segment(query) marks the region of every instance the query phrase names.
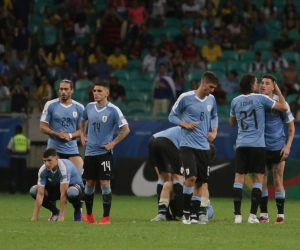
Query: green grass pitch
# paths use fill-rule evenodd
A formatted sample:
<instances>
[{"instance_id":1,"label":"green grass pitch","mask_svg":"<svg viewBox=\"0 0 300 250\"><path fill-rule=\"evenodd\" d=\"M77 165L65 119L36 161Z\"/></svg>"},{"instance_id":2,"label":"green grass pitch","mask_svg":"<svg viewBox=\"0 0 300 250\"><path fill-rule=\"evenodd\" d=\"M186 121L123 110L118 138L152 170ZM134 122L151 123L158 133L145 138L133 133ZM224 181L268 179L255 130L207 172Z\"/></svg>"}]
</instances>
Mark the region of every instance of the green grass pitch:
<instances>
[{"instance_id":1,"label":"green grass pitch","mask_svg":"<svg viewBox=\"0 0 300 250\"><path fill-rule=\"evenodd\" d=\"M270 224L247 224L250 206L250 199L244 199L242 204L243 224L233 224L233 204L231 199L211 198L215 214L212 220L207 225L185 225L180 222L149 222L157 213L156 197L113 196L111 215L111 225L89 225L85 222L76 223L72 221L73 217L72 205L68 203L64 222L48 222L49 211L41 207L39 222L30 222L33 210L34 200L28 195L18 195L0 194L0 249L6 250L15 249L49 249L53 250L64 249L158 249L273 249L298 249L299 243L300 227L299 223L300 219L299 213L300 201L286 200L285 211L286 218L284 225L275 225L276 208L274 199L269 201ZM94 209L95 218L99 221L102 214L102 198L99 194L95 196Z\"/></svg>"}]
</instances>

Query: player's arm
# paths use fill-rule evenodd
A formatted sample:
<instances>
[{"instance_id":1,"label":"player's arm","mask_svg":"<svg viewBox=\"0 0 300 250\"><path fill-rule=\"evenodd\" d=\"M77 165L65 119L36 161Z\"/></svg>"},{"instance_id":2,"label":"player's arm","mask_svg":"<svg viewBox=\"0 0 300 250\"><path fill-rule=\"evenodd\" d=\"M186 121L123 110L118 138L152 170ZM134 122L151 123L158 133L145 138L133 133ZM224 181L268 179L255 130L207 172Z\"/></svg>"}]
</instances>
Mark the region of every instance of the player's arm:
<instances>
[{"instance_id":1,"label":"player's arm","mask_svg":"<svg viewBox=\"0 0 300 250\"><path fill-rule=\"evenodd\" d=\"M87 120L83 120L82 118L80 128L80 132L81 142L84 147L86 144L87 139L86 130L88 121Z\"/></svg>"},{"instance_id":2,"label":"player's arm","mask_svg":"<svg viewBox=\"0 0 300 250\"><path fill-rule=\"evenodd\" d=\"M186 129L195 129L197 127L197 123L195 122L187 123L183 121L182 121L179 119L177 114L172 110L171 111L168 118L170 122L176 125Z\"/></svg>"},{"instance_id":3,"label":"player's arm","mask_svg":"<svg viewBox=\"0 0 300 250\"><path fill-rule=\"evenodd\" d=\"M60 186L60 210L59 214L58 221L64 221L64 216L67 203L67 197L66 193L69 186L69 183L61 183Z\"/></svg>"},{"instance_id":4,"label":"player's arm","mask_svg":"<svg viewBox=\"0 0 300 250\"><path fill-rule=\"evenodd\" d=\"M218 121L218 117L217 113L215 109L212 110L211 121L210 120L212 131L208 133L207 138L208 141L211 142L215 139L217 135ZM216 102L214 106L216 107Z\"/></svg>"},{"instance_id":5,"label":"player's arm","mask_svg":"<svg viewBox=\"0 0 300 250\"><path fill-rule=\"evenodd\" d=\"M102 146L108 151L112 150L116 144L117 144L121 141L129 134L130 130L128 124L123 125L120 129L120 132L119 133L113 141L105 145Z\"/></svg>"},{"instance_id":6,"label":"player's arm","mask_svg":"<svg viewBox=\"0 0 300 250\"><path fill-rule=\"evenodd\" d=\"M290 153L290 149L292 144L293 138L294 140L295 130L294 121L292 121L287 124L288 126L288 137L287 142L283 149L282 148L281 153L282 157L281 160L283 160L287 159Z\"/></svg>"},{"instance_id":7,"label":"player's arm","mask_svg":"<svg viewBox=\"0 0 300 250\"><path fill-rule=\"evenodd\" d=\"M38 220L38 216L40 209L41 208L44 197L45 186L43 186L37 185L37 192L34 208L33 214L31 220L32 221L36 221Z\"/></svg>"},{"instance_id":8,"label":"player's arm","mask_svg":"<svg viewBox=\"0 0 300 250\"><path fill-rule=\"evenodd\" d=\"M60 133L58 133L54 131L50 128L49 129L49 124L45 122L40 122L40 132L41 132L47 135L52 136L60 137Z\"/></svg>"},{"instance_id":9,"label":"player's arm","mask_svg":"<svg viewBox=\"0 0 300 250\"><path fill-rule=\"evenodd\" d=\"M230 116L230 121L229 119L230 125L235 126L237 123L236 117L231 115Z\"/></svg>"},{"instance_id":10,"label":"player's arm","mask_svg":"<svg viewBox=\"0 0 300 250\"><path fill-rule=\"evenodd\" d=\"M271 108L282 112L287 112L288 110L288 106L287 108L286 102L277 84L275 82L274 85L274 89L276 92L279 98L278 102L275 102L274 106Z\"/></svg>"}]
</instances>

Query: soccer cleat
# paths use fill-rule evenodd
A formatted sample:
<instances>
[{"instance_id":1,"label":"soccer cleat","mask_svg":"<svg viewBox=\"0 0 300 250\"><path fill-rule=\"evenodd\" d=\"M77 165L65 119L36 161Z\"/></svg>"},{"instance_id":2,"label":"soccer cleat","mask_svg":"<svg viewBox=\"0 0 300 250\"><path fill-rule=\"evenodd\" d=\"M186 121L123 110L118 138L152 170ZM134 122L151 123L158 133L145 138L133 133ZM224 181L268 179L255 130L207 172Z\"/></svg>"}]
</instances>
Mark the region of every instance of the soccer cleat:
<instances>
[{"instance_id":1,"label":"soccer cleat","mask_svg":"<svg viewBox=\"0 0 300 250\"><path fill-rule=\"evenodd\" d=\"M257 219L261 222L259 223L269 223L269 218L264 216L261 216Z\"/></svg>"},{"instance_id":2,"label":"soccer cleat","mask_svg":"<svg viewBox=\"0 0 300 250\"><path fill-rule=\"evenodd\" d=\"M185 224L191 224L190 215L188 214L184 214L182 218L182 223Z\"/></svg>"},{"instance_id":3,"label":"soccer cleat","mask_svg":"<svg viewBox=\"0 0 300 250\"><path fill-rule=\"evenodd\" d=\"M151 221L156 221L154 222L161 221L166 221L167 219L166 220L166 215L162 214L158 214L155 218L151 219Z\"/></svg>"},{"instance_id":4,"label":"soccer cleat","mask_svg":"<svg viewBox=\"0 0 300 250\"><path fill-rule=\"evenodd\" d=\"M276 220L275 224L283 224L284 222L284 218L279 216L278 216Z\"/></svg>"},{"instance_id":5,"label":"soccer cleat","mask_svg":"<svg viewBox=\"0 0 300 250\"><path fill-rule=\"evenodd\" d=\"M82 215L82 221L87 221L87 215L83 214Z\"/></svg>"},{"instance_id":6,"label":"soccer cleat","mask_svg":"<svg viewBox=\"0 0 300 250\"><path fill-rule=\"evenodd\" d=\"M205 224L207 223L196 219L191 219L190 222L191 220L191 224Z\"/></svg>"},{"instance_id":7,"label":"soccer cleat","mask_svg":"<svg viewBox=\"0 0 300 250\"><path fill-rule=\"evenodd\" d=\"M88 215L90 214L87 214L87 220L88 224L97 224L96 220L94 219L94 215L92 214Z\"/></svg>"},{"instance_id":8,"label":"soccer cleat","mask_svg":"<svg viewBox=\"0 0 300 250\"><path fill-rule=\"evenodd\" d=\"M104 217L103 216L100 222L98 223L102 225L110 224L110 217L108 216Z\"/></svg>"},{"instance_id":9,"label":"soccer cleat","mask_svg":"<svg viewBox=\"0 0 300 250\"><path fill-rule=\"evenodd\" d=\"M77 214L74 210L74 221L76 221L81 222L82 220L82 216L81 212L77 212Z\"/></svg>"},{"instance_id":10,"label":"soccer cleat","mask_svg":"<svg viewBox=\"0 0 300 250\"><path fill-rule=\"evenodd\" d=\"M57 221L58 219L60 210L59 209L57 213L51 213L50 218L49 216L48 221Z\"/></svg>"},{"instance_id":11,"label":"soccer cleat","mask_svg":"<svg viewBox=\"0 0 300 250\"><path fill-rule=\"evenodd\" d=\"M248 223L253 223L251 224L259 223L260 223L260 222L256 216L257 215L250 214L248 219Z\"/></svg>"},{"instance_id":12,"label":"soccer cleat","mask_svg":"<svg viewBox=\"0 0 300 250\"><path fill-rule=\"evenodd\" d=\"M200 214L199 216L199 220L200 222L204 222L206 224L208 221L208 214L207 213L205 214Z\"/></svg>"},{"instance_id":13,"label":"soccer cleat","mask_svg":"<svg viewBox=\"0 0 300 250\"><path fill-rule=\"evenodd\" d=\"M242 215L235 215L235 219L234 223L242 223Z\"/></svg>"}]
</instances>

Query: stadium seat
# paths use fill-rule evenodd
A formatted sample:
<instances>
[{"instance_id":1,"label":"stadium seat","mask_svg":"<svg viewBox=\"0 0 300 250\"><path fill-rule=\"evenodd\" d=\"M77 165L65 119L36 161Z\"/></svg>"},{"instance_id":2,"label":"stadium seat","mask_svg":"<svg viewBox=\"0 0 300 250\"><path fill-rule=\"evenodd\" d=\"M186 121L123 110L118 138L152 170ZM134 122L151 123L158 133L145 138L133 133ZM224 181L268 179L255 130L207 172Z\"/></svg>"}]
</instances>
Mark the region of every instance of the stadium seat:
<instances>
[{"instance_id":1,"label":"stadium seat","mask_svg":"<svg viewBox=\"0 0 300 250\"><path fill-rule=\"evenodd\" d=\"M277 30L281 31L282 28L281 21L277 20L269 19L265 21L265 25L271 30Z\"/></svg>"},{"instance_id":2,"label":"stadium seat","mask_svg":"<svg viewBox=\"0 0 300 250\"><path fill-rule=\"evenodd\" d=\"M151 92L141 91L136 91L130 90L132 91L126 91L126 98L127 102L137 101L144 102L150 102L151 100Z\"/></svg>"},{"instance_id":3,"label":"stadium seat","mask_svg":"<svg viewBox=\"0 0 300 250\"><path fill-rule=\"evenodd\" d=\"M226 95L226 99L227 103L229 103L230 104L234 98L238 96L239 95L241 94L238 93L227 93Z\"/></svg>"},{"instance_id":4,"label":"stadium seat","mask_svg":"<svg viewBox=\"0 0 300 250\"><path fill-rule=\"evenodd\" d=\"M203 74L203 72L201 71L191 71L193 72L189 72L187 76L187 79L186 79L189 83L193 80L200 80Z\"/></svg>"},{"instance_id":5,"label":"stadium seat","mask_svg":"<svg viewBox=\"0 0 300 250\"><path fill-rule=\"evenodd\" d=\"M156 72L143 72L142 77L143 80L147 80L152 81L154 80L157 74Z\"/></svg>"},{"instance_id":6,"label":"stadium seat","mask_svg":"<svg viewBox=\"0 0 300 250\"><path fill-rule=\"evenodd\" d=\"M131 101L133 102L128 102L127 107L127 111L132 114L139 111L142 112L149 112L151 108L151 107L148 103L137 101Z\"/></svg>"},{"instance_id":7,"label":"stadium seat","mask_svg":"<svg viewBox=\"0 0 300 250\"><path fill-rule=\"evenodd\" d=\"M83 91L82 89L80 90L75 90L72 95L72 99L80 103L84 103L88 101L89 97L86 91Z\"/></svg>"},{"instance_id":8,"label":"stadium seat","mask_svg":"<svg viewBox=\"0 0 300 250\"><path fill-rule=\"evenodd\" d=\"M128 80L129 78L129 72L126 70L115 70L113 71L112 71L111 75L117 77L120 81L120 79L124 79Z\"/></svg>"},{"instance_id":9,"label":"stadium seat","mask_svg":"<svg viewBox=\"0 0 300 250\"><path fill-rule=\"evenodd\" d=\"M192 27L194 23L194 19L192 18L184 18L181 20L181 24L185 24L189 27Z\"/></svg>"},{"instance_id":10,"label":"stadium seat","mask_svg":"<svg viewBox=\"0 0 300 250\"><path fill-rule=\"evenodd\" d=\"M254 44L254 50L259 51L268 50L272 47L272 43L270 41L266 41L262 40L260 41L256 41Z\"/></svg>"},{"instance_id":11,"label":"stadium seat","mask_svg":"<svg viewBox=\"0 0 300 250\"><path fill-rule=\"evenodd\" d=\"M220 62L217 61L213 62L209 62L207 65L207 69L211 71L221 71L226 72L226 67L224 62Z\"/></svg>"},{"instance_id":12,"label":"stadium seat","mask_svg":"<svg viewBox=\"0 0 300 250\"><path fill-rule=\"evenodd\" d=\"M283 77L281 72L272 72L272 75L277 79L277 83L280 88L282 84L282 81Z\"/></svg>"},{"instance_id":13,"label":"stadium seat","mask_svg":"<svg viewBox=\"0 0 300 250\"><path fill-rule=\"evenodd\" d=\"M48 76L50 80L54 79L56 75L56 73L58 69L59 68L53 68L48 71Z\"/></svg>"},{"instance_id":14,"label":"stadium seat","mask_svg":"<svg viewBox=\"0 0 300 250\"><path fill-rule=\"evenodd\" d=\"M232 70L236 70L237 72L241 71L246 72L244 71L248 71L249 65L249 63L248 62L232 61L228 61L227 64L227 72L231 71Z\"/></svg>"},{"instance_id":15,"label":"stadium seat","mask_svg":"<svg viewBox=\"0 0 300 250\"><path fill-rule=\"evenodd\" d=\"M230 104L219 104L217 108L218 116L221 120L229 120L230 114Z\"/></svg>"},{"instance_id":16,"label":"stadium seat","mask_svg":"<svg viewBox=\"0 0 300 250\"><path fill-rule=\"evenodd\" d=\"M281 37L282 31L280 30L281 31L277 30L272 30L269 34L269 40L273 42L280 39Z\"/></svg>"},{"instance_id":17,"label":"stadium seat","mask_svg":"<svg viewBox=\"0 0 300 250\"><path fill-rule=\"evenodd\" d=\"M133 70L135 69L139 70L141 69L142 61L138 59L131 59L133 60L128 60L128 68L129 70Z\"/></svg>"},{"instance_id":18,"label":"stadium seat","mask_svg":"<svg viewBox=\"0 0 300 250\"><path fill-rule=\"evenodd\" d=\"M289 33L289 39L294 40L295 40L300 37L299 31L297 30L291 30Z\"/></svg>"},{"instance_id":19,"label":"stadium seat","mask_svg":"<svg viewBox=\"0 0 300 250\"><path fill-rule=\"evenodd\" d=\"M194 44L200 47L201 48L205 45L209 44L208 43L208 40L206 39L195 39L194 42Z\"/></svg>"},{"instance_id":20,"label":"stadium seat","mask_svg":"<svg viewBox=\"0 0 300 250\"><path fill-rule=\"evenodd\" d=\"M164 34L164 30L163 29L153 28L155 29L150 29L149 28L148 33L155 37L159 37Z\"/></svg>"},{"instance_id":21,"label":"stadium seat","mask_svg":"<svg viewBox=\"0 0 300 250\"><path fill-rule=\"evenodd\" d=\"M218 79L226 78L226 73L222 71L214 71L215 75L219 78Z\"/></svg>"},{"instance_id":22,"label":"stadium seat","mask_svg":"<svg viewBox=\"0 0 300 250\"><path fill-rule=\"evenodd\" d=\"M124 114L128 113L127 112L127 107L126 103L119 101L115 102L112 103L117 106L122 112ZM126 96L127 98L127 94L126 92Z\"/></svg>"},{"instance_id":23,"label":"stadium seat","mask_svg":"<svg viewBox=\"0 0 300 250\"><path fill-rule=\"evenodd\" d=\"M223 51L222 52L222 56L221 60L225 62L230 61L228 60L234 61L238 61L238 53L234 50L225 50Z\"/></svg>"},{"instance_id":24,"label":"stadium seat","mask_svg":"<svg viewBox=\"0 0 300 250\"><path fill-rule=\"evenodd\" d=\"M148 53L149 55L149 49L142 49L142 53L141 53L143 60L144 58Z\"/></svg>"},{"instance_id":25,"label":"stadium seat","mask_svg":"<svg viewBox=\"0 0 300 250\"><path fill-rule=\"evenodd\" d=\"M284 0L273 0L273 3L275 7L276 5L277 9L279 8L283 8L285 6L285 2L287 1ZM297 2L296 0L295 2Z\"/></svg>"},{"instance_id":26,"label":"stadium seat","mask_svg":"<svg viewBox=\"0 0 300 250\"><path fill-rule=\"evenodd\" d=\"M260 72L252 72L252 75L253 73L256 77L259 83L261 80L262 73Z\"/></svg>"},{"instance_id":27,"label":"stadium seat","mask_svg":"<svg viewBox=\"0 0 300 250\"><path fill-rule=\"evenodd\" d=\"M290 94L292 95L287 95L285 99L288 104L289 104L294 101L296 101L296 100L298 96L298 94Z\"/></svg>"},{"instance_id":28,"label":"stadium seat","mask_svg":"<svg viewBox=\"0 0 300 250\"><path fill-rule=\"evenodd\" d=\"M142 72L139 70L133 70L129 71L129 80L134 80L143 79L143 72Z\"/></svg>"},{"instance_id":29,"label":"stadium seat","mask_svg":"<svg viewBox=\"0 0 300 250\"><path fill-rule=\"evenodd\" d=\"M179 29L181 24L180 20L177 18L166 18L164 21L164 28L167 28L174 27Z\"/></svg>"},{"instance_id":30,"label":"stadium seat","mask_svg":"<svg viewBox=\"0 0 300 250\"><path fill-rule=\"evenodd\" d=\"M94 85L93 84L93 82L89 80L85 79L79 79L81 80L77 80L75 83L75 89L78 90L82 90L82 89L86 90L88 86Z\"/></svg>"},{"instance_id":31,"label":"stadium seat","mask_svg":"<svg viewBox=\"0 0 300 250\"><path fill-rule=\"evenodd\" d=\"M241 54L240 55L240 61L254 61L255 57L255 52L253 51L246 51Z\"/></svg>"},{"instance_id":32,"label":"stadium seat","mask_svg":"<svg viewBox=\"0 0 300 250\"><path fill-rule=\"evenodd\" d=\"M269 59L271 59L271 52L269 51L262 51L261 53L262 57L261 55L261 61L265 63L268 62Z\"/></svg>"},{"instance_id":33,"label":"stadium seat","mask_svg":"<svg viewBox=\"0 0 300 250\"><path fill-rule=\"evenodd\" d=\"M282 53L282 57L286 59L288 62L292 60L296 60L294 61L298 62L300 61L300 57L298 52L294 51L287 51Z\"/></svg>"},{"instance_id":34,"label":"stadium seat","mask_svg":"<svg viewBox=\"0 0 300 250\"><path fill-rule=\"evenodd\" d=\"M137 89L140 91L146 91L151 92L152 90L153 85L153 81L145 80L141 80L140 79L139 84Z\"/></svg>"},{"instance_id":35,"label":"stadium seat","mask_svg":"<svg viewBox=\"0 0 300 250\"><path fill-rule=\"evenodd\" d=\"M172 27L162 30L163 33L167 35L167 36L170 41L174 39L176 36L180 34L180 29L173 27Z\"/></svg>"}]
</instances>

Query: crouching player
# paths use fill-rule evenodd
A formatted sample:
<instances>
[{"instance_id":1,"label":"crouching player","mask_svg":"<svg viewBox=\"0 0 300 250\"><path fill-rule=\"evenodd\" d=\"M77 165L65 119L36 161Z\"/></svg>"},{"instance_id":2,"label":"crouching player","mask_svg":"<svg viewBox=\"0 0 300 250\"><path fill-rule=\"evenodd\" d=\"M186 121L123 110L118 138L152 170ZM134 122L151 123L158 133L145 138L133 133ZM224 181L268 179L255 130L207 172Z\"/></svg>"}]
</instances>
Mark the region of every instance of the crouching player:
<instances>
[{"instance_id":1,"label":"crouching player","mask_svg":"<svg viewBox=\"0 0 300 250\"><path fill-rule=\"evenodd\" d=\"M38 221L38 216L41 206L42 206L51 211L52 213L51 221L64 221L64 217L67 201L68 199L74 208L74 221L81 221L81 200L84 188L84 185L80 176L74 164L70 160L64 159L59 159L55 148L48 148L43 155L43 159L44 163L39 170L38 175L38 183L30 189L31 196L36 200L33 213L31 220L34 221ZM55 201L60 199L60 210L56 208Z\"/></svg>"}]
</instances>

